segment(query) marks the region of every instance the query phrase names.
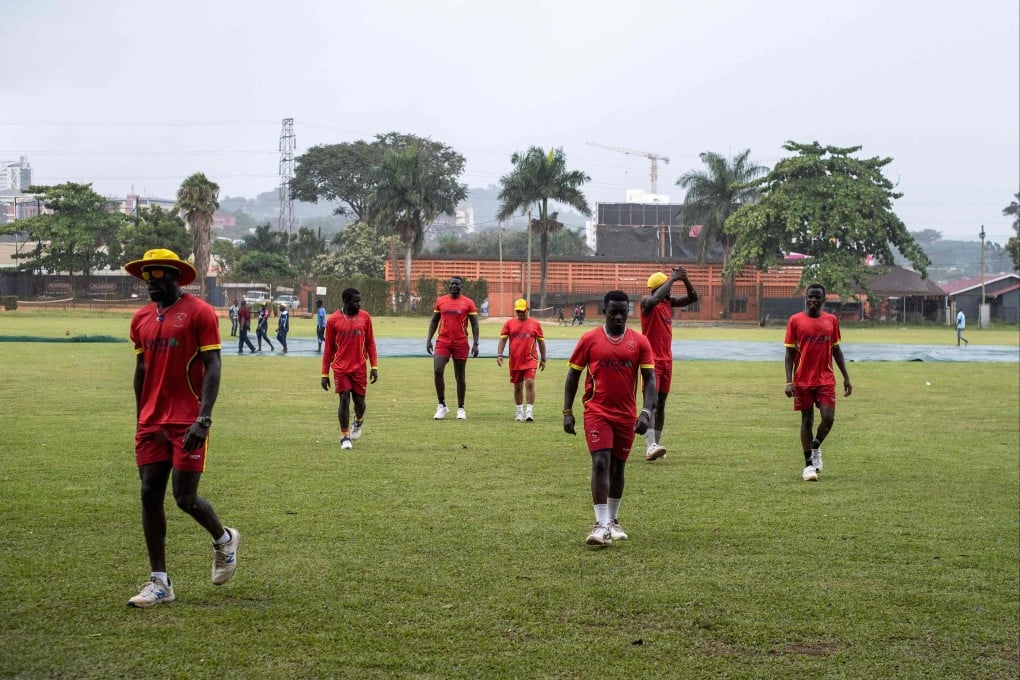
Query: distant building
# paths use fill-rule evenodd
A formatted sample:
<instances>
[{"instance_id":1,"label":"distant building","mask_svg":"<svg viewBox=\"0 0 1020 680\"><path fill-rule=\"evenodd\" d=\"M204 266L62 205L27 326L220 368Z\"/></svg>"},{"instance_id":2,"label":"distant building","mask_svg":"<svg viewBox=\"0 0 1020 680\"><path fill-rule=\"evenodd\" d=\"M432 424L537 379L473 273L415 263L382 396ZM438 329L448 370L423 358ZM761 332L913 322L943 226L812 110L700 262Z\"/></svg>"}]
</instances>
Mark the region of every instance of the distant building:
<instances>
[{"instance_id":1,"label":"distant building","mask_svg":"<svg viewBox=\"0 0 1020 680\"><path fill-rule=\"evenodd\" d=\"M1007 323L1017 323L1020 319L1020 275L1010 272L985 274L982 287L982 277L970 277L944 283L939 287L946 293L952 311L949 316L950 320L955 319L956 310L964 311L968 325L977 325L983 287L985 300L989 305L990 319Z\"/></svg>"},{"instance_id":2,"label":"distant building","mask_svg":"<svg viewBox=\"0 0 1020 680\"><path fill-rule=\"evenodd\" d=\"M27 158L23 156L17 161L0 161L0 191L25 191L32 183L32 170Z\"/></svg>"}]
</instances>

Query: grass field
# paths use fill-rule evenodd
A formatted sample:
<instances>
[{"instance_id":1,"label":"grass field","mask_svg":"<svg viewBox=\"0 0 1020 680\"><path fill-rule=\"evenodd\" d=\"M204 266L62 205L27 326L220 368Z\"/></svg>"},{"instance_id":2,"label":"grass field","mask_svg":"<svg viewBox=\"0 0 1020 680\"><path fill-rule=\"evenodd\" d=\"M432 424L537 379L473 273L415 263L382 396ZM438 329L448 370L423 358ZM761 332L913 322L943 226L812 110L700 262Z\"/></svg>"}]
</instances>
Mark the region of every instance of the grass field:
<instances>
[{"instance_id":1,"label":"grass field","mask_svg":"<svg viewBox=\"0 0 1020 680\"><path fill-rule=\"evenodd\" d=\"M428 357L386 360L369 392L365 434L350 453L337 448L336 397L321 390L317 357L258 362L226 356L203 490L226 523L241 530L240 569L228 586L211 586L209 537L168 499L168 562L178 601L144 611L124 606L148 576L133 459L133 354L127 344L9 342L0 345L0 604L0 678L630 677L1016 678L1020 662L1020 375L1015 364L850 363L855 394L840 401L820 483L801 483L797 417L783 393L783 367L777 363L695 362L677 364L664 441L671 451L662 462L631 461L620 519L631 539L600 550L583 545L593 519L588 488L589 462L582 440L562 433L559 413L566 362L554 360L537 381L536 424L515 423L507 375L490 360L468 362L468 422L430 420L435 404ZM126 335L127 317L0 312L0 335ZM424 337L425 320L380 324L380 334ZM1016 344L1016 328L973 332L972 343L1001 332L996 344ZM920 329L945 342L955 342L950 329ZM746 329L777 342L782 330ZM718 329L683 329L703 340ZM848 329L845 342L864 341Z\"/></svg>"}]
</instances>

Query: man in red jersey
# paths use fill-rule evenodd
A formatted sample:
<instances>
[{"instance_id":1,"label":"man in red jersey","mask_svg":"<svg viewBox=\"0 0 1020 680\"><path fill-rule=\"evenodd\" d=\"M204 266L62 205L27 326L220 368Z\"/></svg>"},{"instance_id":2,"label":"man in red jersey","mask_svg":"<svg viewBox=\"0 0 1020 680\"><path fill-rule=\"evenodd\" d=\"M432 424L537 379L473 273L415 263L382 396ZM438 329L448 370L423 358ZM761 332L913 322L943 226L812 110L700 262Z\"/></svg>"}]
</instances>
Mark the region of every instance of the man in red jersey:
<instances>
[{"instance_id":1,"label":"man in red jersey","mask_svg":"<svg viewBox=\"0 0 1020 680\"><path fill-rule=\"evenodd\" d=\"M354 440L360 439L366 407L365 395L367 391L366 372L366 362L370 368L368 380L374 384L378 378L377 353L371 316L360 308L361 294L354 287L342 291L342 307L327 319L324 334L325 350L323 354L321 382L322 389L328 391L330 387L329 373L332 368L336 392L339 396L338 418L340 427L340 449L352 449ZM355 414L353 428L349 429L350 423L350 403L353 399Z\"/></svg>"},{"instance_id":2,"label":"man in red jersey","mask_svg":"<svg viewBox=\"0 0 1020 680\"><path fill-rule=\"evenodd\" d=\"M135 312L129 331L137 359L133 380L137 420L135 455L141 482L142 523L151 569L150 580L127 605L144 608L176 599L166 570L165 539L167 525L164 507L165 492L171 477L175 503L208 531L213 540L212 582L220 586L231 579L237 567L237 553L240 537L235 529L224 527L209 502L198 495L199 482L205 466L212 409L217 398L221 375L220 339L217 314L209 304L180 290L198 276L195 268L168 249L148 250L141 259L123 265L130 274L146 282L152 302Z\"/></svg>"},{"instance_id":3,"label":"man in red jersey","mask_svg":"<svg viewBox=\"0 0 1020 680\"><path fill-rule=\"evenodd\" d=\"M843 377L844 396L850 397L852 388L840 345L841 339L838 317L821 311L827 294L821 284L811 284L806 291L806 311L795 314L789 319L784 343L785 347L786 396L794 399L794 410L801 412L800 436L805 462L802 479L806 481L817 481L822 468L821 445L830 431L834 421L836 401L835 388L836 381L832 366L834 359ZM821 415L821 423L813 435L813 411L816 404Z\"/></svg>"},{"instance_id":4,"label":"man in red jersey","mask_svg":"<svg viewBox=\"0 0 1020 680\"><path fill-rule=\"evenodd\" d=\"M652 461L665 456L666 448L660 443L665 419L665 405L670 392L673 362L672 345L672 333L673 307L685 307L698 301L698 295L688 277L686 269L682 267L674 267L668 277L663 272L655 272L648 279L647 286L652 292L640 299L640 320L642 332L649 340L655 355L655 379L658 392L653 427L649 427L646 433L646 461ZM683 282L687 293L682 296L671 296L671 285L677 281Z\"/></svg>"},{"instance_id":5,"label":"man in red jersey","mask_svg":"<svg viewBox=\"0 0 1020 680\"><path fill-rule=\"evenodd\" d=\"M429 326L426 347L428 353L434 356L434 380L438 403L434 419L441 420L450 412L445 402L445 369L449 359L453 359L458 401L457 419L463 420L467 418L464 406L466 391L465 369L469 353L467 326L470 321L474 343L470 347L470 357L478 357L479 346L478 310L471 299L461 294L462 278L454 276L449 280L449 294L437 298ZM438 328L439 334L434 350L432 339Z\"/></svg>"},{"instance_id":6,"label":"man in red jersey","mask_svg":"<svg viewBox=\"0 0 1020 680\"><path fill-rule=\"evenodd\" d=\"M514 397L516 405L516 422L533 422L533 408L535 391L534 382L537 368L544 371L546 364L546 351L543 329L538 321L528 316L528 302L523 299L517 299L514 305L515 317L506 321L502 328L497 351L497 364L502 367L504 349L509 341L509 363L510 381L514 386Z\"/></svg>"},{"instance_id":7,"label":"man in red jersey","mask_svg":"<svg viewBox=\"0 0 1020 680\"><path fill-rule=\"evenodd\" d=\"M605 324L582 335L569 360L564 392L563 427L568 434L575 434L575 421L572 408L582 371L587 370L582 401L584 405L584 432L592 462L591 489L596 521L586 540L589 545L607 545L614 541L628 538L617 520L624 488L624 468L636 433L643 434L651 425L657 398L654 367L654 356L647 338L626 326L630 301L624 291L614 290L604 296ZM643 382L642 409L637 414L636 399L639 374Z\"/></svg>"}]
</instances>

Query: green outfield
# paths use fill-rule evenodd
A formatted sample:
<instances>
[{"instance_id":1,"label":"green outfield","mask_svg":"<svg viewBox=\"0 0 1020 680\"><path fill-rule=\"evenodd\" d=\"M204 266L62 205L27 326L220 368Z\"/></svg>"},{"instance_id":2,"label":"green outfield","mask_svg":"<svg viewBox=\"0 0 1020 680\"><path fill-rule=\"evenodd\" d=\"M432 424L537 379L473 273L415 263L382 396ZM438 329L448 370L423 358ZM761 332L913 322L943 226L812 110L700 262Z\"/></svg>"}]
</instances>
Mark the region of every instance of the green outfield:
<instances>
[{"instance_id":1,"label":"green outfield","mask_svg":"<svg viewBox=\"0 0 1020 680\"><path fill-rule=\"evenodd\" d=\"M631 461L620 519L631 539L600 550L583 544L592 522L588 457L582 440L562 433L560 417L565 361L553 361L537 379L536 423L514 423L511 385L492 359L468 363L468 421L432 421L435 403L429 357L381 360L379 382L369 388L365 433L351 452L338 450L335 396L321 390L316 356L261 361L226 355L202 490L227 524L242 532L238 575L224 587L211 586L209 536L168 499L168 562L178 601L143 611L124 606L148 576L133 455L133 354L128 343L7 342L0 346L0 604L0 677L23 678L585 678L591 676L629 678L1016 678L1020 660L1020 376L1017 364L945 363L852 363L853 397L839 400L835 429L824 447L825 468L819 483L800 482L799 418L784 395L784 368L778 363L678 362L664 439L670 453L660 462ZM0 311L0 336L126 336L129 316ZM843 329L846 342L956 343L951 328L868 329ZM680 329L685 338L782 342L782 329L698 329ZM428 319L378 319L380 336L424 338ZM1016 346L1017 328L970 332L971 342ZM313 336L311 320L294 321L298 336ZM551 338L581 331L545 324Z\"/></svg>"}]
</instances>

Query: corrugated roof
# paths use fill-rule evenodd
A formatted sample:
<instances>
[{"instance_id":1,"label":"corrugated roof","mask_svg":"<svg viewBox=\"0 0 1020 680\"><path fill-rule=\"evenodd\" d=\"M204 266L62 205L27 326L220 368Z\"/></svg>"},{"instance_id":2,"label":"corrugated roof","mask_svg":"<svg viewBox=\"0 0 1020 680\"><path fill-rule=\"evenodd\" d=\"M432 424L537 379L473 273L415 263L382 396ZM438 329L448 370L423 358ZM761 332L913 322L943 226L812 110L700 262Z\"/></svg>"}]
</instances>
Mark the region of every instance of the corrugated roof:
<instances>
[{"instance_id":1,"label":"corrugated roof","mask_svg":"<svg viewBox=\"0 0 1020 680\"><path fill-rule=\"evenodd\" d=\"M892 266L883 274L878 275L867 284L871 291L881 296L942 296L946 295L945 291L939 286L929 279L922 279L920 273L896 266Z\"/></svg>"},{"instance_id":2,"label":"corrugated roof","mask_svg":"<svg viewBox=\"0 0 1020 680\"><path fill-rule=\"evenodd\" d=\"M947 295L955 295L959 293L979 288L983 282L980 276L959 279L941 284L941 287ZM997 273L995 274L986 274L984 278L984 285L987 286L1011 277L1020 280L1020 276L1014 273Z\"/></svg>"}]
</instances>

